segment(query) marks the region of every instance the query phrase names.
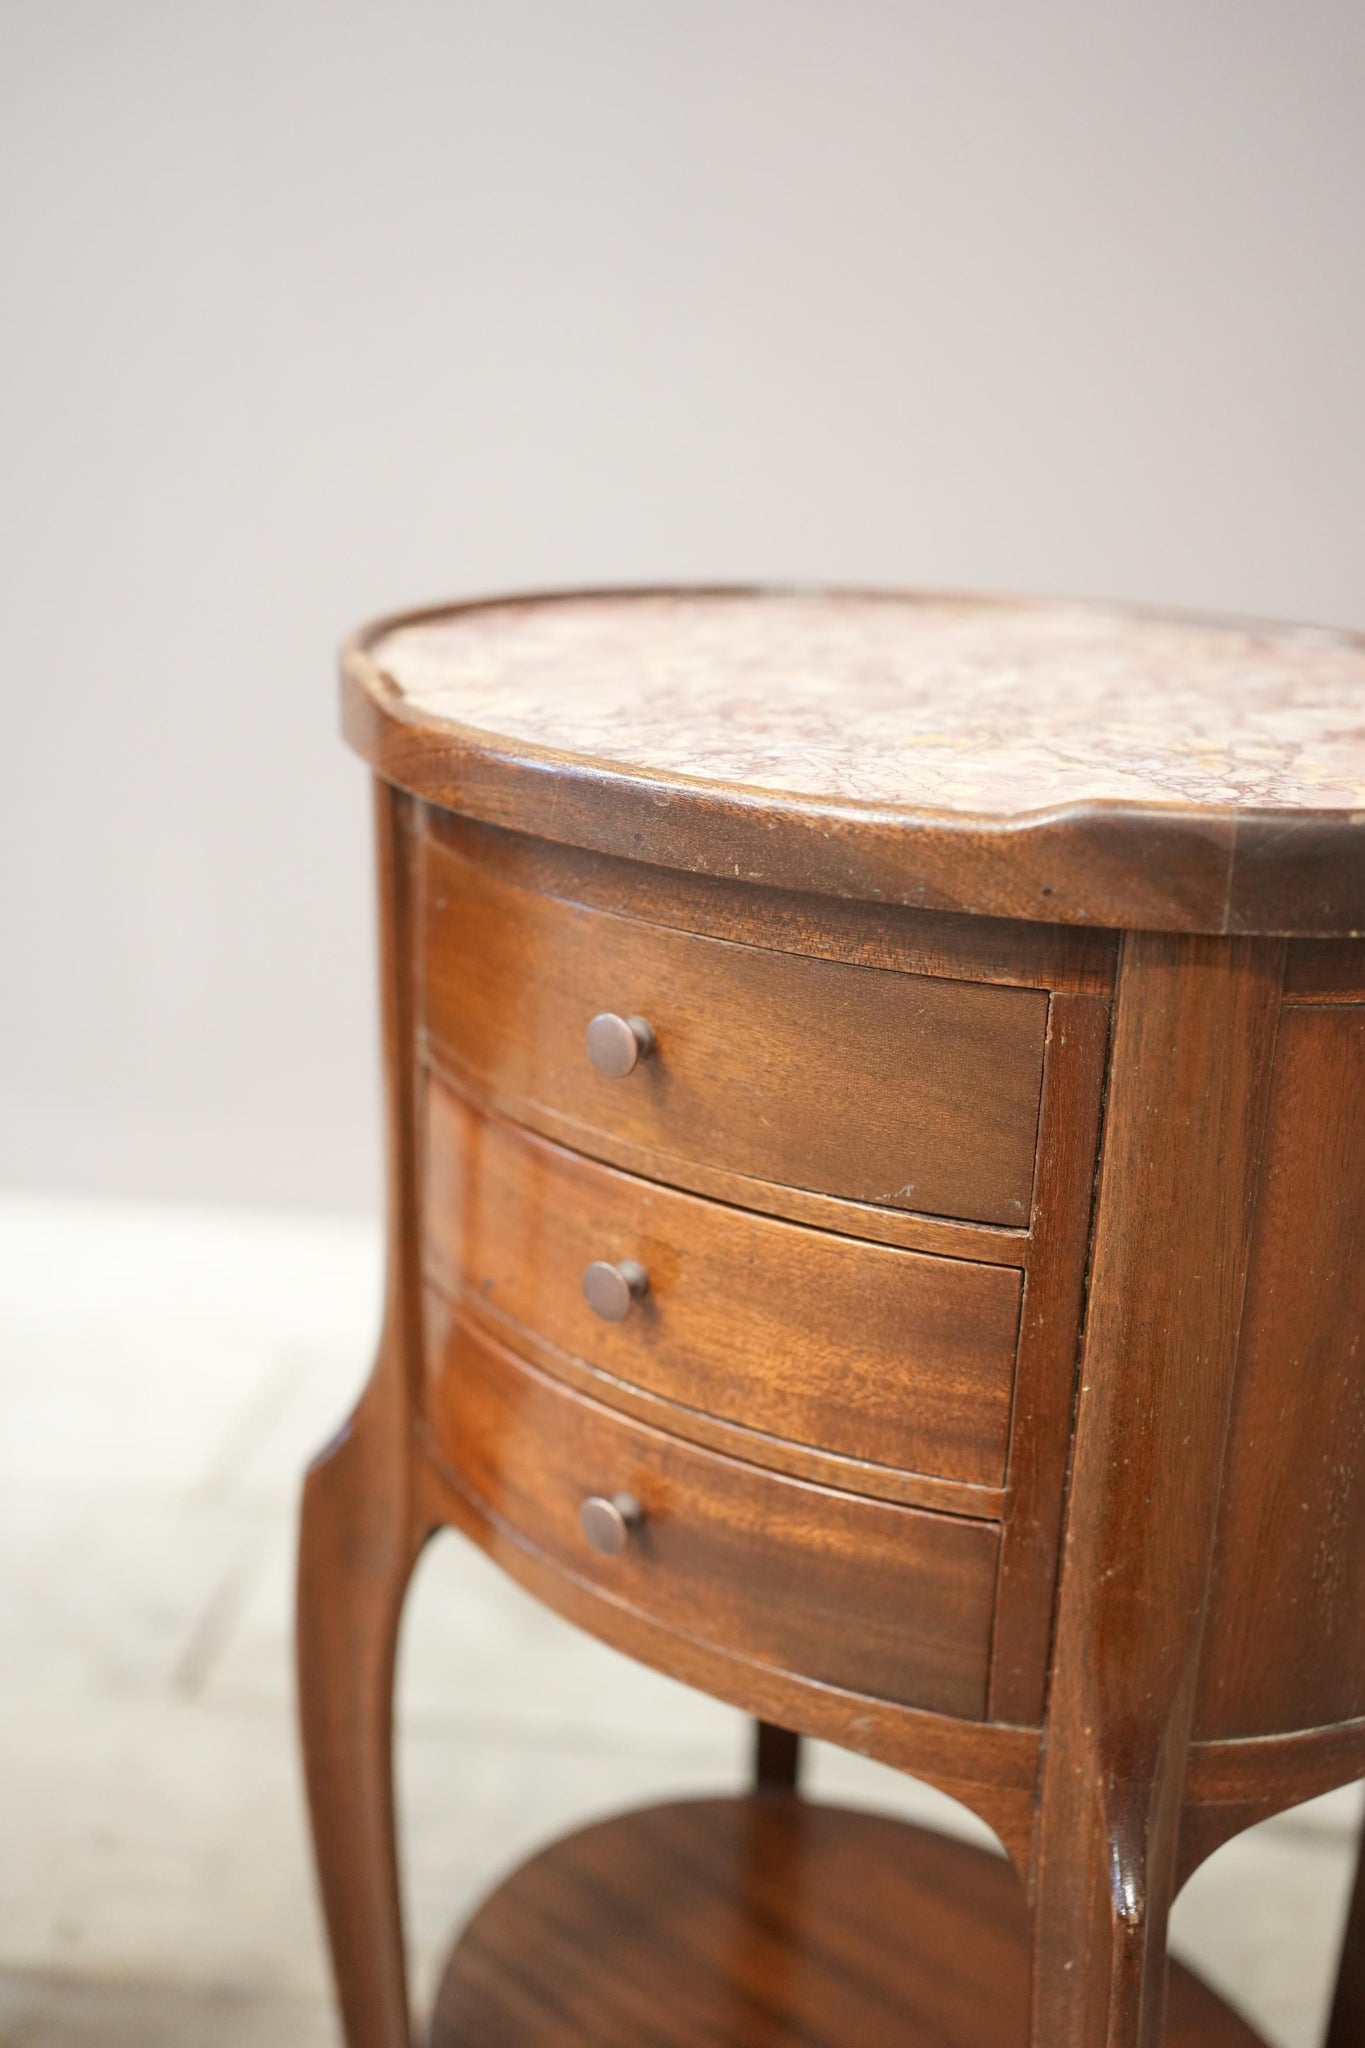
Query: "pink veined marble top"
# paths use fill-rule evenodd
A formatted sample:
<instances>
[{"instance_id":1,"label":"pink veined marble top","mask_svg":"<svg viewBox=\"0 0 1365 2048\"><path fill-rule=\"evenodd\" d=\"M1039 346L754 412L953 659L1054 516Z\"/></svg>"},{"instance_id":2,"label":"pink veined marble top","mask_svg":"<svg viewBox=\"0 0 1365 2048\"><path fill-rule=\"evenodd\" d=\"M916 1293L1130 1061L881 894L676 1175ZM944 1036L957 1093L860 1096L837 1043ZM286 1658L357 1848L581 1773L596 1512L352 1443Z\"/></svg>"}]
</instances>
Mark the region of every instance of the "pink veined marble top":
<instances>
[{"instance_id":1,"label":"pink veined marble top","mask_svg":"<svg viewBox=\"0 0 1365 2048\"><path fill-rule=\"evenodd\" d=\"M392 628L369 649L373 662L418 716L630 769L817 798L960 812L1015 814L1090 800L1365 811L1365 641L1329 630L1198 621L1082 604L774 591L769 593L590 596L495 602Z\"/></svg>"}]
</instances>

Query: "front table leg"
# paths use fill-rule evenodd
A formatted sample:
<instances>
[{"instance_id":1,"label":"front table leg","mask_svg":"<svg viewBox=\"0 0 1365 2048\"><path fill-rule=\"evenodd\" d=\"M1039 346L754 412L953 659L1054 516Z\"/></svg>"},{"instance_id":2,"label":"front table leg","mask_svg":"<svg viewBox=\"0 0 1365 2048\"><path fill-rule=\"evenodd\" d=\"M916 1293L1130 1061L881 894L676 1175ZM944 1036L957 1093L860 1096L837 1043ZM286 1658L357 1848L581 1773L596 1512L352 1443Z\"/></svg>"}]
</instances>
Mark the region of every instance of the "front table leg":
<instances>
[{"instance_id":1,"label":"front table leg","mask_svg":"<svg viewBox=\"0 0 1365 2048\"><path fill-rule=\"evenodd\" d=\"M407 2048L411 2038L399 1896L392 1763L392 1690L399 1614L413 1564L427 1532L414 1533L404 1472L397 1468L405 1449L389 1417L369 1399L309 1470L303 1496L299 1547L297 1661L300 1715L315 1855L347 2048Z\"/></svg>"},{"instance_id":2,"label":"front table leg","mask_svg":"<svg viewBox=\"0 0 1365 2048\"><path fill-rule=\"evenodd\" d=\"M1167 1927L1173 1891L1178 1810L1173 1813L1159 1764L1143 1789L1128 1801L1096 1782L1095 1753L1082 1742L1071 1773L1056 1756L1048 1767L1054 1779L1041 1815L1033 1893L1032 2048L1160 2048L1164 2040L1167 1981ZM1064 1787L1054 1781L1064 1775L1073 1781Z\"/></svg>"},{"instance_id":3,"label":"front table leg","mask_svg":"<svg viewBox=\"0 0 1365 2048\"><path fill-rule=\"evenodd\" d=\"M1276 942L1127 934L1117 980L1112 1054L1032 1878L1034 1933L1030 2048L1160 2048L1164 2038L1167 1921L1173 1890L1261 1146L1279 1007L1284 951Z\"/></svg>"}]
</instances>

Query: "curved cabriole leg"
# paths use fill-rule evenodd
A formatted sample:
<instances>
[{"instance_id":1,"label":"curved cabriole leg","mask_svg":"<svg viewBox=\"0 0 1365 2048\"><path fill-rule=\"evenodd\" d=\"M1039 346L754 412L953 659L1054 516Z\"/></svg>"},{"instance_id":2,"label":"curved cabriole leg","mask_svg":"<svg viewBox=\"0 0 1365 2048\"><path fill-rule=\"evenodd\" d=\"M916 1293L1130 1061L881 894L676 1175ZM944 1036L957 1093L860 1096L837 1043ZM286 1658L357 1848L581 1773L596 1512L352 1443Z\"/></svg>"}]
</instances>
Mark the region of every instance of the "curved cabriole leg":
<instances>
[{"instance_id":1,"label":"curved cabriole leg","mask_svg":"<svg viewBox=\"0 0 1365 2048\"><path fill-rule=\"evenodd\" d=\"M1126 1822L1106 1812L1099 1786L1068 1786L1080 1798L1059 1796L1040 1826L1033 1892L1033 1927L1031 2041L1034 2048L1160 2048L1165 2038L1167 1924L1173 1891L1175 1842L1165 1815L1152 1810L1149 1834L1139 1813ZM1150 1788L1157 1806L1161 1805L1159 1773Z\"/></svg>"},{"instance_id":2,"label":"curved cabriole leg","mask_svg":"<svg viewBox=\"0 0 1365 2048\"><path fill-rule=\"evenodd\" d=\"M1163 2048L1167 1938L1258 1172L1283 973L1283 949L1275 942L1128 934L1118 976L1111 1065L1032 1878L1033 1936L1031 2048Z\"/></svg>"},{"instance_id":3,"label":"curved cabriole leg","mask_svg":"<svg viewBox=\"0 0 1365 2048\"><path fill-rule=\"evenodd\" d=\"M365 1403L308 1471L303 1497L298 1558L297 1669L304 1758L315 1855L347 2048L408 2048L410 2033L399 1897L392 1764L392 1688L399 1616L419 1543L413 1539L402 1453L391 1419Z\"/></svg>"},{"instance_id":4,"label":"curved cabriole leg","mask_svg":"<svg viewBox=\"0 0 1365 2048\"><path fill-rule=\"evenodd\" d=\"M378 780L374 790L388 1166L386 1303L375 1370L352 1418L311 1467L305 1483L299 1540L296 1644L301 1728L315 1855L347 2048L408 2048L410 2028L399 1901L392 1768L392 1688L399 1615L413 1563L433 1523L415 1503L413 1423L421 1356L417 1191L414 959L415 826L413 800Z\"/></svg>"}]
</instances>

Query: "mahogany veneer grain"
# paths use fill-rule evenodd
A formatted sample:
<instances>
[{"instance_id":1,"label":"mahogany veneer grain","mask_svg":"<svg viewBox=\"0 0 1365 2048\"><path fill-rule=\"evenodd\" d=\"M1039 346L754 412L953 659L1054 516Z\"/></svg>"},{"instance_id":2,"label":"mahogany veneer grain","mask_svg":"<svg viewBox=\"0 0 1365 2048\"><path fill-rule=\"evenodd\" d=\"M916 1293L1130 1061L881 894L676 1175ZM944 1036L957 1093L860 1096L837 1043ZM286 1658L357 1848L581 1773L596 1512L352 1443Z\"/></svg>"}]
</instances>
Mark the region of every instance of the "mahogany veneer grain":
<instances>
[{"instance_id":1,"label":"mahogany veneer grain","mask_svg":"<svg viewBox=\"0 0 1365 2048\"><path fill-rule=\"evenodd\" d=\"M1365 1006L1285 1006L1280 1017L1261 1173L1261 1189L1243 1322L1197 1723L1201 1735L1244 1737L1348 1721L1365 1713L1365 1277Z\"/></svg>"},{"instance_id":2,"label":"mahogany veneer grain","mask_svg":"<svg viewBox=\"0 0 1365 2048\"><path fill-rule=\"evenodd\" d=\"M1026 2048L1029 1922L1022 1888L1007 1863L970 1846L873 1815L777 1796L657 1807L594 1826L561 1841L513 1874L480 1908L454 1950L437 1998L429 2048L735 2048ZM1165 2048L1263 2048L1259 2036L1191 1973L1176 1965Z\"/></svg>"},{"instance_id":3,"label":"mahogany veneer grain","mask_svg":"<svg viewBox=\"0 0 1365 2048\"><path fill-rule=\"evenodd\" d=\"M601 1132L743 1175L862 1203L1022 1227L1029 1216L1047 1003L1040 992L900 973L712 939L581 908L511 887L431 844L427 861L424 964L427 1029L437 1056L507 1109L533 1120L540 1105L571 1122L576 1149L591 1151ZM602 1079L583 1057L586 1023L600 1011L648 1015L658 1051L623 1080Z\"/></svg>"},{"instance_id":4,"label":"mahogany veneer grain","mask_svg":"<svg viewBox=\"0 0 1365 2048\"><path fill-rule=\"evenodd\" d=\"M868 1464L955 1479L982 1489L1003 1487L1021 1287L1018 1271L879 1247L728 1208L605 1168L478 1112L450 1090L431 1084L426 1127L428 1254L431 1274L449 1293L492 1317L515 1349L533 1332L551 1360L566 1353L596 1369L601 1398L613 1398L601 1376L643 1388L675 1406L672 1425L689 1435L687 1411ZM603 1321L583 1298L582 1276L590 1261L625 1259L648 1270L648 1292L621 1322Z\"/></svg>"},{"instance_id":5,"label":"mahogany veneer grain","mask_svg":"<svg viewBox=\"0 0 1365 2048\"><path fill-rule=\"evenodd\" d=\"M911 1510L814 1486L691 1446L567 1390L433 1301L430 1348L434 1369L427 1402L435 1438L449 1469L479 1512L512 1531L562 1570L676 1632L829 1686L970 1719L983 1715L999 1530L987 1523ZM635 1495L644 1510L643 1528L621 1556L604 1558L587 1544L577 1520L585 1496Z\"/></svg>"}]
</instances>

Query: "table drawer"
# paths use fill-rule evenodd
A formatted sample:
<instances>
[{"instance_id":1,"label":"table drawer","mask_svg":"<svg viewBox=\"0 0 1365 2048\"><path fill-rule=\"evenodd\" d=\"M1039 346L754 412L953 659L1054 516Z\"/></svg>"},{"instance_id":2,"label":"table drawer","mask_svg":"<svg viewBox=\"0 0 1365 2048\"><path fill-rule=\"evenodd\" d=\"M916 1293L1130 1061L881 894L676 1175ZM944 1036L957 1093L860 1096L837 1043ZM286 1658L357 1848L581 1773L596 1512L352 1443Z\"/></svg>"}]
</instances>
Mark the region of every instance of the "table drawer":
<instances>
[{"instance_id":1,"label":"table drawer","mask_svg":"<svg viewBox=\"0 0 1365 2048\"><path fill-rule=\"evenodd\" d=\"M856 1692L969 1718L983 1717L998 1543L995 1525L871 1501L775 1474L676 1440L567 1390L449 1311L439 1295L430 1294L428 1414L439 1449L463 1488L493 1517L571 1574L664 1625L750 1659ZM618 1556L603 1556L589 1541L579 1520L585 1501L633 1495L643 1515Z\"/></svg>"},{"instance_id":2,"label":"table drawer","mask_svg":"<svg viewBox=\"0 0 1365 2048\"><path fill-rule=\"evenodd\" d=\"M731 1208L617 1172L485 1114L433 1080L428 1090L426 1241L427 1269L442 1286L598 1370L700 1414L854 1460L989 1487L1003 1484L1021 1287L1019 1271L878 1246ZM618 1289L621 1320L608 1320L585 1299L584 1274L593 1261L643 1268L648 1283L638 1299Z\"/></svg>"},{"instance_id":3,"label":"table drawer","mask_svg":"<svg viewBox=\"0 0 1365 2048\"><path fill-rule=\"evenodd\" d=\"M423 922L425 1027L435 1058L518 1116L548 1111L580 1150L604 1136L711 1168L859 1202L1019 1228L1029 1216L1048 999L1042 991L942 979L742 945L633 920L533 893L483 871L433 838L426 842ZM585 1028L597 1013L643 1017L654 1032L653 1051L621 1078L603 1078L587 1056Z\"/></svg>"}]
</instances>

